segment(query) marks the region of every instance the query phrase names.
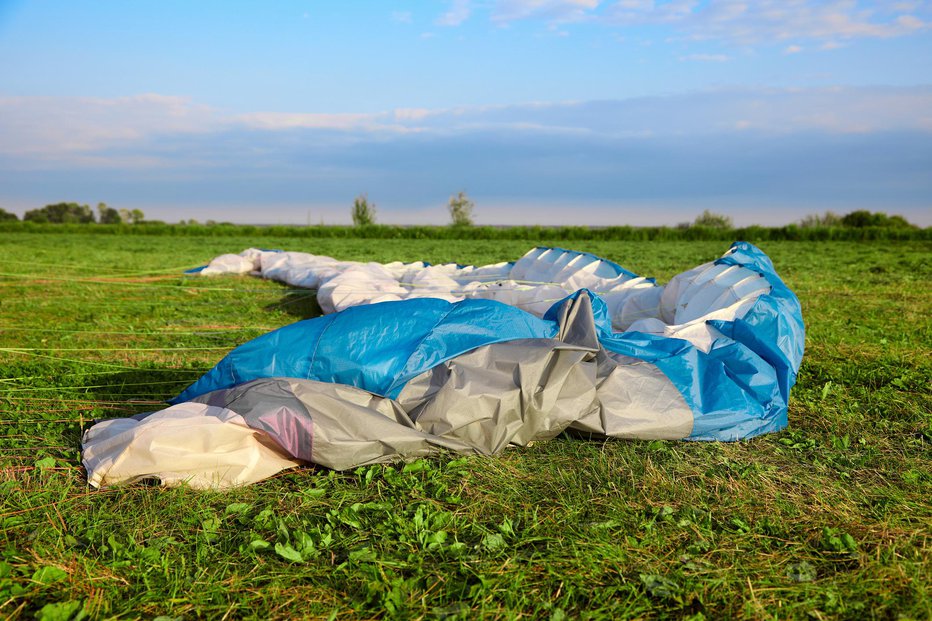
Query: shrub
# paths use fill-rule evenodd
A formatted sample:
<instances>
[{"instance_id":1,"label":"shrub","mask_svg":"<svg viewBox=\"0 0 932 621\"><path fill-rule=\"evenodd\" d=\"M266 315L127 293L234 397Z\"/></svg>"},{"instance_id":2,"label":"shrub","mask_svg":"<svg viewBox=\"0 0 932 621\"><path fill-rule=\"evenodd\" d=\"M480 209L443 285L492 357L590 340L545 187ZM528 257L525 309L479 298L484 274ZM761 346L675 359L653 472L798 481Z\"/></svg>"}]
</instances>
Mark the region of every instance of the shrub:
<instances>
[{"instance_id":1,"label":"shrub","mask_svg":"<svg viewBox=\"0 0 932 621\"><path fill-rule=\"evenodd\" d=\"M902 216L898 215L890 216L882 212L872 212L865 210L857 210L847 214L841 218L841 222L842 226L859 228L872 227L909 228L915 227Z\"/></svg>"},{"instance_id":2,"label":"shrub","mask_svg":"<svg viewBox=\"0 0 932 621\"><path fill-rule=\"evenodd\" d=\"M800 227L806 228L823 227L832 227L841 225L842 217L831 211L826 211L823 215L815 214L810 214L801 219L799 223Z\"/></svg>"}]
</instances>

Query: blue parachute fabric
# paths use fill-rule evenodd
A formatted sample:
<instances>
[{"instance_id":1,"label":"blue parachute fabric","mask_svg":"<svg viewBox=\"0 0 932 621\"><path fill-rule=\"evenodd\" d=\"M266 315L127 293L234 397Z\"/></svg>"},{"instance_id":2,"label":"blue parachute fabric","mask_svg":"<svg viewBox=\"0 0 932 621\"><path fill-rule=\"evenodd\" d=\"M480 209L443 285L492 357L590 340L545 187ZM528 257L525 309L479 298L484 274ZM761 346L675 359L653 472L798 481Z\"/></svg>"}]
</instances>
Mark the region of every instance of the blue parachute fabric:
<instances>
[{"instance_id":1,"label":"blue parachute fabric","mask_svg":"<svg viewBox=\"0 0 932 621\"><path fill-rule=\"evenodd\" d=\"M432 298L420 298L398 302L388 302L352 307L341 312L298 322L261 336L234 349L211 370L170 402L174 404L190 400L205 393L261 378L274 377L292 377L351 385L384 396L397 397L407 381L443 362L484 345L520 339L554 338L559 330L556 323L538 318L517 308L489 300L470 300L454 303Z\"/></svg>"},{"instance_id":2,"label":"blue parachute fabric","mask_svg":"<svg viewBox=\"0 0 932 621\"><path fill-rule=\"evenodd\" d=\"M787 409L790 388L795 384L796 374L802 359L804 343L804 326L799 301L778 277L769 258L755 246L745 242L732 244L730 253L715 262L745 267L762 274L771 286L771 293L760 297L743 317L730 321L708 321L724 336L715 340L707 353L687 342L650 334L634 333L613 334L602 332L599 340L606 349L653 363L671 380L681 393L694 414L694 428L688 439L733 441L779 430L787 426Z\"/></svg>"}]
</instances>

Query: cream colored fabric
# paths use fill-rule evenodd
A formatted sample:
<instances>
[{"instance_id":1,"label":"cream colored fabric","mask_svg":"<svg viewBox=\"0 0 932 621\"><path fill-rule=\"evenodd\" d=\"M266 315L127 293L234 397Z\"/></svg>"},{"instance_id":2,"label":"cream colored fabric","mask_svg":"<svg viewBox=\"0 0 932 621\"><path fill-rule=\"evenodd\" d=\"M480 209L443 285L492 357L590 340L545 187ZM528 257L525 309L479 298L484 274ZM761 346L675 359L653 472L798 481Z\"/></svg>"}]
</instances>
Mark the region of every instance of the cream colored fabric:
<instances>
[{"instance_id":1,"label":"cream colored fabric","mask_svg":"<svg viewBox=\"0 0 932 621\"><path fill-rule=\"evenodd\" d=\"M288 457L259 431L249 428L243 418L229 410L198 403L186 402L155 413L142 419L122 418L99 422L88 430L83 439L83 461L88 473L89 483L94 487L102 487L149 478L159 479L165 485L187 484L196 488L227 488L254 482L302 463Z\"/></svg>"}]
</instances>

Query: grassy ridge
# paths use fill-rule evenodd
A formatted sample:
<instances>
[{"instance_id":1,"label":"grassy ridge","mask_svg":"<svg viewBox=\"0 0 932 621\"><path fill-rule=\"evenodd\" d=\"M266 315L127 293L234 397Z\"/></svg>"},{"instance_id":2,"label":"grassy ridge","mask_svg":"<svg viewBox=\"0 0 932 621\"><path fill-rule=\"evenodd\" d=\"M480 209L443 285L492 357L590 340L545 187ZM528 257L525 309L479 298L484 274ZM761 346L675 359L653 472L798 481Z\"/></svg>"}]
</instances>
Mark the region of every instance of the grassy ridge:
<instances>
[{"instance_id":1,"label":"grassy ridge","mask_svg":"<svg viewBox=\"0 0 932 621\"><path fill-rule=\"evenodd\" d=\"M793 224L781 227L754 226L737 228L719 228L699 226L679 227L645 227L623 226L594 227L576 226L545 227L537 226L511 226L507 227L469 226L464 227L372 225L360 226L321 225L303 226L292 225L176 224L155 223L129 224L55 224L28 222L0 222L0 233L28 233L218 237L231 237L339 239L377 239L510 240L532 241L546 239L559 242L574 241L730 241L741 240L754 242L769 241L927 241L932 240L932 228L867 226L861 227L829 226L800 226Z\"/></svg>"},{"instance_id":2,"label":"grassy ridge","mask_svg":"<svg viewBox=\"0 0 932 621\"><path fill-rule=\"evenodd\" d=\"M932 618L932 414L932 268L928 241L892 244L771 242L761 245L802 301L807 325L807 352L791 404L788 431L736 444L600 441L568 436L487 459L446 457L340 473L311 468L290 472L249 488L223 493L135 486L101 492L87 490L76 449L86 421L150 410L210 367L230 348L260 333L318 312L312 294L245 277L203 279L179 276L180 270L249 246L281 247L358 260L419 260L478 264L517 258L532 244L560 244L561 238L522 240L390 240L272 237L152 237L15 233L0 237L0 461L0 616L118 617L293 617L594 618ZM662 280L723 253L727 242L624 242L594 240L572 244Z\"/></svg>"}]
</instances>

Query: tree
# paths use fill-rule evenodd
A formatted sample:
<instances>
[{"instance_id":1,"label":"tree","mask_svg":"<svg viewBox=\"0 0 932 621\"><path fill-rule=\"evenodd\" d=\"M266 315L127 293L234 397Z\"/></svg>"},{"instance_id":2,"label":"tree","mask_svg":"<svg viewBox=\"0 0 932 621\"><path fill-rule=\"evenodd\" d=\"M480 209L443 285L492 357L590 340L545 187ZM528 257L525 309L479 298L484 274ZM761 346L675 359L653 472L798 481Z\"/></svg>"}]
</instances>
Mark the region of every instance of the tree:
<instances>
[{"instance_id":1,"label":"tree","mask_svg":"<svg viewBox=\"0 0 932 621\"><path fill-rule=\"evenodd\" d=\"M727 229L733 228L733 222L731 217L724 215L714 213L707 209L694 220L693 225L699 227Z\"/></svg>"},{"instance_id":2,"label":"tree","mask_svg":"<svg viewBox=\"0 0 932 621\"><path fill-rule=\"evenodd\" d=\"M451 217L451 221L452 226L473 226L473 212L475 204L469 199L464 191L460 191L457 195L451 197L448 203L448 209Z\"/></svg>"},{"instance_id":3,"label":"tree","mask_svg":"<svg viewBox=\"0 0 932 621\"><path fill-rule=\"evenodd\" d=\"M138 224L144 221L144 213L138 209L129 210L124 208L119 210L119 215L123 223L128 224Z\"/></svg>"},{"instance_id":4,"label":"tree","mask_svg":"<svg viewBox=\"0 0 932 621\"><path fill-rule=\"evenodd\" d=\"M879 223L879 219L876 214L874 214L866 210L857 210L852 212L851 212L842 217L842 224L847 227L861 228L871 226L877 226Z\"/></svg>"},{"instance_id":5,"label":"tree","mask_svg":"<svg viewBox=\"0 0 932 621\"><path fill-rule=\"evenodd\" d=\"M354 226L366 226L376 224L376 208L375 204L369 204L365 193L355 197L351 213Z\"/></svg>"},{"instance_id":6,"label":"tree","mask_svg":"<svg viewBox=\"0 0 932 621\"><path fill-rule=\"evenodd\" d=\"M102 202L97 204L98 216L98 222L101 224L119 224L123 222L123 220L119 211L106 205L106 204Z\"/></svg>"},{"instance_id":7,"label":"tree","mask_svg":"<svg viewBox=\"0 0 932 621\"><path fill-rule=\"evenodd\" d=\"M7 221L18 221L19 219L17 215L0 208L0 222Z\"/></svg>"},{"instance_id":8,"label":"tree","mask_svg":"<svg viewBox=\"0 0 932 621\"><path fill-rule=\"evenodd\" d=\"M93 211L88 205L82 205L73 203L60 203L48 205L42 208L28 211L24 214L23 220L27 221L57 223L91 223L95 222Z\"/></svg>"}]
</instances>

